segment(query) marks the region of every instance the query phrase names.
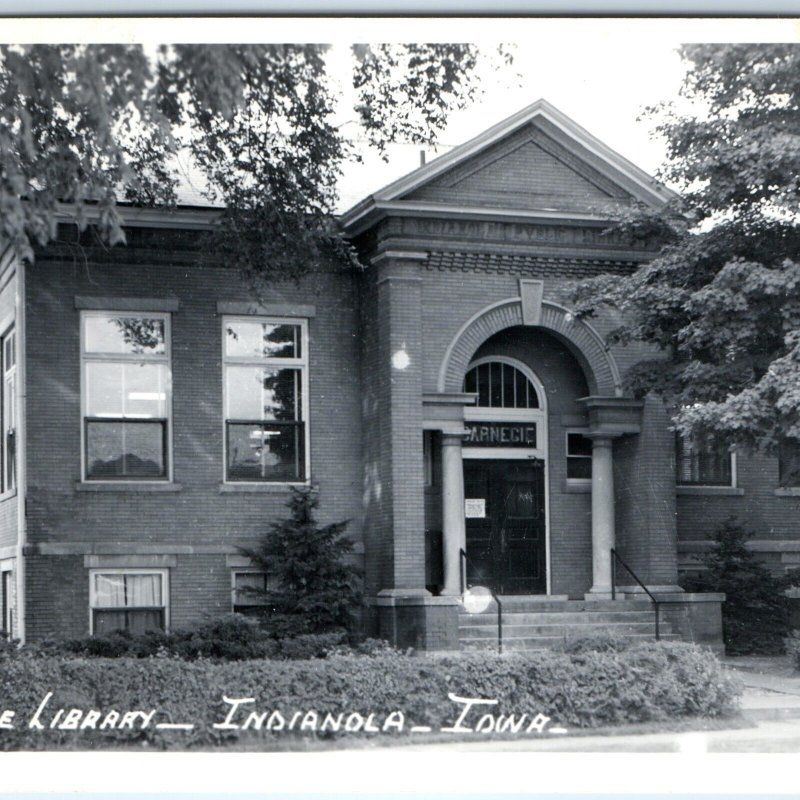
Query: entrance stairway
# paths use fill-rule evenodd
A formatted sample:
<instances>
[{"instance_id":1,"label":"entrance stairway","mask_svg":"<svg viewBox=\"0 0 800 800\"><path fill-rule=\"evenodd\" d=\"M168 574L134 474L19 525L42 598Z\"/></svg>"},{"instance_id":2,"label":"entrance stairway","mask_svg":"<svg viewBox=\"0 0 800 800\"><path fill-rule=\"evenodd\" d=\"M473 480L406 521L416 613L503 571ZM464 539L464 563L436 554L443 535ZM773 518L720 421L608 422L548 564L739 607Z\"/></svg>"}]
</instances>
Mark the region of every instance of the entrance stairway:
<instances>
[{"instance_id":1,"label":"entrance stairway","mask_svg":"<svg viewBox=\"0 0 800 800\"><path fill-rule=\"evenodd\" d=\"M571 640L598 634L609 634L636 641L655 640L655 624L653 606L648 599L597 600L593 601L559 599L541 596L501 596L503 636L503 651L527 651L562 646ZM462 609L459 613L459 636L462 650L496 649L498 641L497 605L493 601L486 611L474 615ZM660 623L660 640L680 640L664 620L662 608Z\"/></svg>"}]
</instances>

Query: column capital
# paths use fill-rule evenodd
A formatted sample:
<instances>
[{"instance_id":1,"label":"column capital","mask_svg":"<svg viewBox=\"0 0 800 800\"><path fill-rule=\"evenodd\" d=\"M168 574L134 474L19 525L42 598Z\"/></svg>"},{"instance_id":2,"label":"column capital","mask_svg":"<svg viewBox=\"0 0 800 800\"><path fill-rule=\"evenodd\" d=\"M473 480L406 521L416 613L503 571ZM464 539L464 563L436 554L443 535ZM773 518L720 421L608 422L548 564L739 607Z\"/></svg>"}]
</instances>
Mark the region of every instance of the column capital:
<instances>
[{"instance_id":1,"label":"column capital","mask_svg":"<svg viewBox=\"0 0 800 800\"><path fill-rule=\"evenodd\" d=\"M615 397L587 396L576 401L586 408L589 418L589 438L602 437L616 437L628 434L638 434L641 430L641 420L644 401L631 398Z\"/></svg>"}]
</instances>

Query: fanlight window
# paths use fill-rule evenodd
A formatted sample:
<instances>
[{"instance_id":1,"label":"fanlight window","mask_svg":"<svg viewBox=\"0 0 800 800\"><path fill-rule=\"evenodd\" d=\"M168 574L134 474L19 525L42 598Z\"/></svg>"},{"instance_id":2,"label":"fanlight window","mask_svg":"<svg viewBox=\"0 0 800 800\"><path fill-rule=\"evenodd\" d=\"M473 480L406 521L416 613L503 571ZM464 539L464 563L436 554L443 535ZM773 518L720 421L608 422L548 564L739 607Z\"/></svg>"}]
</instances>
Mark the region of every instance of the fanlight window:
<instances>
[{"instance_id":1,"label":"fanlight window","mask_svg":"<svg viewBox=\"0 0 800 800\"><path fill-rule=\"evenodd\" d=\"M539 409L539 400L536 390L530 380L517 368L509 364L497 361L493 361L473 366L465 376L464 391L479 394L477 406L493 408Z\"/></svg>"}]
</instances>

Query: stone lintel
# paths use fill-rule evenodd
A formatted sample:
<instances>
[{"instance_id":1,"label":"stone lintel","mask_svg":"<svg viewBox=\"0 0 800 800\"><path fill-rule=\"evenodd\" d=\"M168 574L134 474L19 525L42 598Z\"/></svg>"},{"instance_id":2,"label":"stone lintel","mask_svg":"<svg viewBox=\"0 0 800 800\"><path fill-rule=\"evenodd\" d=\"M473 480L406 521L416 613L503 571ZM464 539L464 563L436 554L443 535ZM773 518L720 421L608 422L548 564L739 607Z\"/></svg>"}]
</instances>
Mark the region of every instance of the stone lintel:
<instances>
[{"instance_id":1,"label":"stone lintel","mask_svg":"<svg viewBox=\"0 0 800 800\"><path fill-rule=\"evenodd\" d=\"M84 555L84 568L128 569L135 568L177 568L177 557L173 555Z\"/></svg>"},{"instance_id":2,"label":"stone lintel","mask_svg":"<svg viewBox=\"0 0 800 800\"><path fill-rule=\"evenodd\" d=\"M587 410L589 418L589 432L587 436L595 438L608 437L612 438L628 434L638 434L641 430L642 409L645 401L631 398L589 396L578 400Z\"/></svg>"},{"instance_id":3,"label":"stone lintel","mask_svg":"<svg viewBox=\"0 0 800 800\"><path fill-rule=\"evenodd\" d=\"M218 314L249 316L266 316L312 318L316 315L316 306L309 304L305 304L288 301L261 304L247 301L218 301L216 305Z\"/></svg>"}]
</instances>

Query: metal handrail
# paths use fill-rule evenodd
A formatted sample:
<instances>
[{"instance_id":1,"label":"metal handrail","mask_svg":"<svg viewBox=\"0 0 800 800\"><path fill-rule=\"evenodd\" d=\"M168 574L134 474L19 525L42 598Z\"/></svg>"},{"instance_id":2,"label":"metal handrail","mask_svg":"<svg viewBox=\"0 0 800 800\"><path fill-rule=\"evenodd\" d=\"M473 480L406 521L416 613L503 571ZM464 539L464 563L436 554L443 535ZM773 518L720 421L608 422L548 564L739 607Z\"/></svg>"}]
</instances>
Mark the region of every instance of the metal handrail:
<instances>
[{"instance_id":1,"label":"metal handrail","mask_svg":"<svg viewBox=\"0 0 800 800\"><path fill-rule=\"evenodd\" d=\"M611 548L611 580L612 600L616 600L616 561L618 561L627 571L634 580L643 590L648 595L654 606L655 632L655 637L656 641L660 641L660 620L659 607L660 603L617 552L615 548Z\"/></svg>"},{"instance_id":2,"label":"metal handrail","mask_svg":"<svg viewBox=\"0 0 800 800\"><path fill-rule=\"evenodd\" d=\"M498 653L502 654L503 650L502 604L498 595L489 587L487 587L497 606L498 649ZM464 549L460 547L460 573L461 593L463 597L466 590L466 567L468 562L474 566Z\"/></svg>"}]
</instances>

